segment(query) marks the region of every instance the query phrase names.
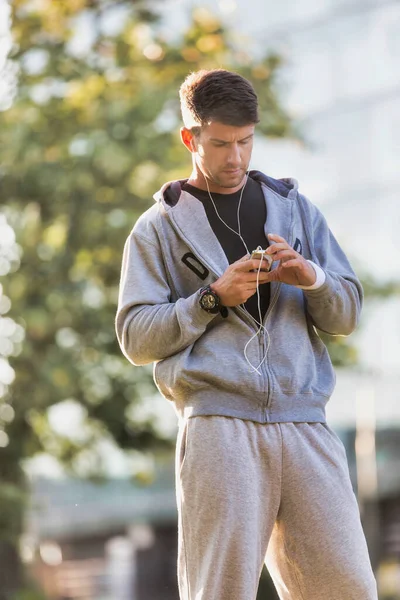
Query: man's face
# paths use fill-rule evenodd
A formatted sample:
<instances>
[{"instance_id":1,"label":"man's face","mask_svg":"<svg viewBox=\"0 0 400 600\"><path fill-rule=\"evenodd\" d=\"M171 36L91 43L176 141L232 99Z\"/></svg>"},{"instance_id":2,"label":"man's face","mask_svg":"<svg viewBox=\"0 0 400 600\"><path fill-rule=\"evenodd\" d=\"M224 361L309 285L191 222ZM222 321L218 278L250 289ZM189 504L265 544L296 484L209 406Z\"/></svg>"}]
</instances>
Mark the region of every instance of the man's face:
<instances>
[{"instance_id":1,"label":"man's face","mask_svg":"<svg viewBox=\"0 0 400 600\"><path fill-rule=\"evenodd\" d=\"M227 188L236 188L241 185L249 165L253 146L254 124L238 127L217 122L211 122L201 128L199 136L193 138L193 147L197 153L196 162L201 171L216 187Z\"/></svg>"}]
</instances>

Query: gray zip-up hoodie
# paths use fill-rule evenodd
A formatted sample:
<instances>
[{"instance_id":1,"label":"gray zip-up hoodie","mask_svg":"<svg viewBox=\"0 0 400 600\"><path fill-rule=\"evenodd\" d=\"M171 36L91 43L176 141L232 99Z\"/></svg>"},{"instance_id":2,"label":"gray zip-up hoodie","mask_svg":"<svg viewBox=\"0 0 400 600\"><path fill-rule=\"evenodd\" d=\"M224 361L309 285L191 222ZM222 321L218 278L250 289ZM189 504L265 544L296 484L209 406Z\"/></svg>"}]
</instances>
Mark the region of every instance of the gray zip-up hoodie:
<instances>
[{"instance_id":1,"label":"gray zip-up hoodie","mask_svg":"<svg viewBox=\"0 0 400 600\"><path fill-rule=\"evenodd\" d=\"M168 183L154 196L156 203L137 220L124 248L116 326L118 341L125 356L136 366L154 362L154 380L161 394L172 403L179 418L200 415L223 415L261 422L325 422L325 406L334 388L335 376L327 350L315 328L334 335L349 335L357 325L363 298L362 287L321 213L307 198L299 193L297 181L292 178L277 180L253 170L249 175L261 182L268 212L264 232L278 234L305 257L320 266L325 272L325 281L319 289L305 290L278 282L271 282L271 301L263 323L269 334L261 333L248 345L246 353L251 365L260 365L268 346L267 356L260 367L261 375L250 368L244 356L244 347L259 328L240 306L229 308L227 318L205 312L199 305L199 289L220 277L228 266L227 258L207 219L202 203L182 189L179 181Z\"/></svg>"}]
</instances>

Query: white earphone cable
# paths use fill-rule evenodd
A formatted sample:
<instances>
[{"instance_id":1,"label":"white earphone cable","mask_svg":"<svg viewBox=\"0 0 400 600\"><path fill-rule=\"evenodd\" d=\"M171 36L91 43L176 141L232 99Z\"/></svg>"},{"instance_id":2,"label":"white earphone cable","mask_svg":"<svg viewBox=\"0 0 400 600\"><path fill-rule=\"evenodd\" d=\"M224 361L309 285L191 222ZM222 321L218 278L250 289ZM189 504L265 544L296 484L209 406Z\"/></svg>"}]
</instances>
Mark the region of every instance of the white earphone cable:
<instances>
[{"instance_id":1,"label":"white earphone cable","mask_svg":"<svg viewBox=\"0 0 400 600\"><path fill-rule=\"evenodd\" d=\"M261 366L266 359L270 344L270 337L267 329L262 324L262 319L259 288L259 274L261 269L263 258L261 258L257 274L257 291L258 305L259 321L253 317L246 308L244 304L241 305L242 308L248 315L259 327L257 331L246 344L244 351L244 355L247 362L252 369L260 375L262 375L261 371L259 370ZM267 347L262 360L257 367L254 367L247 356L247 348L254 338L256 338L260 334L262 330L264 330L268 339ZM246 175L246 180L242 188L238 205L237 214L238 232L231 228L220 216L210 192L207 177L203 174L207 188L208 194L218 217L224 225L234 233L239 236L246 250L247 254L250 254L249 250L241 234L240 218L239 214L242 200L243 192L248 180L248 172Z\"/></svg>"}]
</instances>

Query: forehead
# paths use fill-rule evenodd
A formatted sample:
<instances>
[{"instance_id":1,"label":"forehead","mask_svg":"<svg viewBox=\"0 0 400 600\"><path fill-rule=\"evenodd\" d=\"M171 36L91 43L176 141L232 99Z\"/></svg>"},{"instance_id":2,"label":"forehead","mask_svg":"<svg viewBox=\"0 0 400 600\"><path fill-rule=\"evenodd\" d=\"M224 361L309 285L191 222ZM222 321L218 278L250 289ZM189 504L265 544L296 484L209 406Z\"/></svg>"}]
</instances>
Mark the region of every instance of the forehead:
<instances>
[{"instance_id":1,"label":"forehead","mask_svg":"<svg viewBox=\"0 0 400 600\"><path fill-rule=\"evenodd\" d=\"M247 138L254 133L255 125L253 124L242 126L227 125L217 121L211 121L201 127L201 133L200 135L203 140L216 139L228 142L232 142Z\"/></svg>"}]
</instances>

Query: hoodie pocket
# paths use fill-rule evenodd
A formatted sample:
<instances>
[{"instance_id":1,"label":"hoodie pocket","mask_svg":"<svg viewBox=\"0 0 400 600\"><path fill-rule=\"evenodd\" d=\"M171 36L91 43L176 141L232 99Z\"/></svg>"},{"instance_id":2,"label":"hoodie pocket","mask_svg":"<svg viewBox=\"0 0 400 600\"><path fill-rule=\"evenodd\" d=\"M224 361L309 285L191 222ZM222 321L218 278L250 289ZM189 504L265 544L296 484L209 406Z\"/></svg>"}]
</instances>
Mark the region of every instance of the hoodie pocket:
<instances>
[{"instance_id":1,"label":"hoodie pocket","mask_svg":"<svg viewBox=\"0 0 400 600\"><path fill-rule=\"evenodd\" d=\"M297 290L286 292L285 304L282 302L275 321L271 345L274 349L273 358L270 362L270 367L273 378L273 385L276 390L281 391L285 394L312 394L317 393L329 398L334 388L335 378L329 355L326 346L319 337L310 321L299 304L303 300Z\"/></svg>"},{"instance_id":2,"label":"hoodie pocket","mask_svg":"<svg viewBox=\"0 0 400 600\"><path fill-rule=\"evenodd\" d=\"M177 402L186 403L195 395L198 399L202 393L208 396L216 394L219 390L236 396L241 393L247 395L264 393L265 379L253 373L246 360L244 350L252 334L247 325L243 323L237 317L228 324L222 319L206 331L195 343L178 353L156 363L154 370L154 380L161 394L168 400ZM262 349L256 339L247 347L247 356L252 365L258 365L262 359Z\"/></svg>"}]
</instances>

